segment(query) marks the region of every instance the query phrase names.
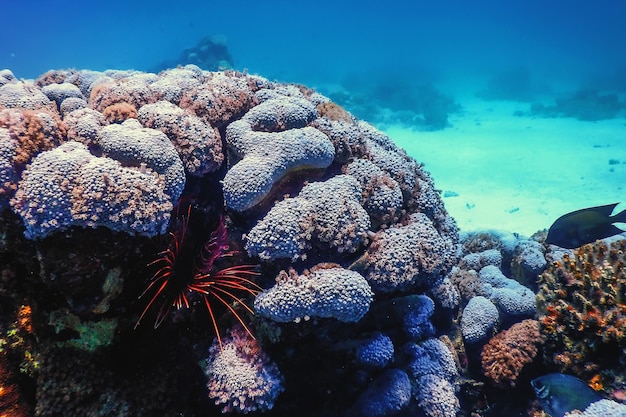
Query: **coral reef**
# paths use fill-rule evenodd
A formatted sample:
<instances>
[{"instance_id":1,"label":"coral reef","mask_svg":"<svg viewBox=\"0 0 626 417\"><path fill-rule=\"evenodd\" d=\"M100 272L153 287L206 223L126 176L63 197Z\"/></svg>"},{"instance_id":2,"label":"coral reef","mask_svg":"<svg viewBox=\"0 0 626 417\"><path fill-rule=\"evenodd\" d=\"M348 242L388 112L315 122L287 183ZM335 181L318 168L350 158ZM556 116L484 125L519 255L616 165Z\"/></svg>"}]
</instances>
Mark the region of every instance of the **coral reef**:
<instances>
[{"instance_id":1,"label":"coral reef","mask_svg":"<svg viewBox=\"0 0 626 417\"><path fill-rule=\"evenodd\" d=\"M161 130L172 142L182 160L186 172L192 175L202 176L207 173L216 171L221 165L224 159L222 152L222 145L220 136L218 131L195 116L186 112L179 107L167 101L159 101L159 102L142 106L138 115L138 119L144 127Z\"/></svg>"},{"instance_id":2,"label":"coral reef","mask_svg":"<svg viewBox=\"0 0 626 417\"><path fill-rule=\"evenodd\" d=\"M206 372L209 380L208 384L209 396L214 400L216 405L222 406L222 412L237 411L245 413L272 409L278 396L283 390L281 374L275 364L271 362L258 343L249 336L247 332L240 328L232 328L222 345L216 343L210 348Z\"/></svg>"},{"instance_id":3,"label":"coral reef","mask_svg":"<svg viewBox=\"0 0 626 417\"><path fill-rule=\"evenodd\" d=\"M481 356L483 373L488 378L496 385L502 387L515 387L519 377L524 368L534 361L543 342L538 321L530 319L526 319L497 334L483 348Z\"/></svg>"},{"instance_id":4,"label":"coral reef","mask_svg":"<svg viewBox=\"0 0 626 417\"><path fill-rule=\"evenodd\" d=\"M347 413L348 416L379 417L390 416L396 414L403 409L409 404L411 397L411 384L409 378L405 372L399 369L388 369L381 375L374 380L361 395Z\"/></svg>"},{"instance_id":5,"label":"coral reef","mask_svg":"<svg viewBox=\"0 0 626 417\"><path fill-rule=\"evenodd\" d=\"M453 325L452 314L462 302L449 272L457 262L459 230L446 211L430 175L382 132L359 120L326 97L303 86L282 84L236 71L211 72L189 65L153 74L131 71L52 70L33 81L19 81L8 71L0 71L0 174L3 210L0 214L0 326L2 347L13 369L23 369L20 377L7 382L26 392L25 403L40 416L73 415L185 415L191 417L232 411L281 415L390 415L400 413L435 415L458 409L456 359L444 334ZM33 309L29 323L13 328L11 313L24 304ZM136 324L154 314L158 328Z\"/></svg>"},{"instance_id":6,"label":"coral reef","mask_svg":"<svg viewBox=\"0 0 626 417\"><path fill-rule=\"evenodd\" d=\"M567 254L559 261L553 262L549 269L540 276L537 301L542 333L547 337L544 354L547 362L561 371L573 374L584 380L590 380L599 373L605 389L610 392L612 386L626 370L624 365L626 357L623 348L626 337L626 277L625 264L626 240L618 240L609 245L602 241L580 247L571 255Z\"/></svg>"},{"instance_id":7,"label":"coral reef","mask_svg":"<svg viewBox=\"0 0 626 417\"><path fill-rule=\"evenodd\" d=\"M497 307L488 299L482 296L474 296L465 306L461 320L461 330L464 340L469 343L473 343L483 341L490 336L490 333L498 321L499 315Z\"/></svg>"},{"instance_id":8,"label":"coral reef","mask_svg":"<svg viewBox=\"0 0 626 417\"><path fill-rule=\"evenodd\" d=\"M360 364L375 368L383 368L394 358L394 348L393 343L390 337L379 332L377 334L357 347L356 352L356 358L359 363Z\"/></svg>"},{"instance_id":9,"label":"coral reef","mask_svg":"<svg viewBox=\"0 0 626 417\"><path fill-rule=\"evenodd\" d=\"M226 140L229 152L234 156L230 169L223 180L224 196L227 206L238 211L248 210L261 202L267 197L275 183L291 172L307 169L323 169L328 167L334 159L334 149L330 141L323 133L312 127L305 126L317 117L315 106L306 100L292 97L283 97L268 100L251 109L243 118L230 124L226 131Z\"/></svg>"},{"instance_id":10,"label":"coral reef","mask_svg":"<svg viewBox=\"0 0 626 417\"><path fill-rule=\"evenodd\" d=\"M621 417L626 415L626 405L610 400L605 399L592 403L591 405L581 412L576 412L566 413L563 417L573 417L577 416L582 417Z\"/></svg>"}]
</instances>

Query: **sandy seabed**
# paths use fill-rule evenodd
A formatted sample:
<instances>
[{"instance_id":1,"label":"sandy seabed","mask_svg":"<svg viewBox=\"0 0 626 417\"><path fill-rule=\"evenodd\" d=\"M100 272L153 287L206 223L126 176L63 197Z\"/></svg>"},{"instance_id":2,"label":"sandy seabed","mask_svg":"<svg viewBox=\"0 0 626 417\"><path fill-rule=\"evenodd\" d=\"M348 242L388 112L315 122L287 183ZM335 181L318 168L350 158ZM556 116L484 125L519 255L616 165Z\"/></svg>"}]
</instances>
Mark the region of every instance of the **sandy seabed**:
<instances>
[{"instance_id":1,"label":"sandy seabed","mask_svg":"<svg viewBox=\"0 0 626 417\"><path fill-rule=\"evenodd\" d=\"M562 214L581 208L626 201L624 188L626 184L626 120L622 118L594 122L582 121L570 118L543 118L513 115L517 111L528 111L528 104L504 101L484 101L477 98L459 99L464 111L450 117L451 127L435 132L421 132L393 125L383 130L432 174L436 187L443 192L445 205L462 230L496 229L519 233L528 236L551 225ZM621 204L616 210L626 208L626 204Z\"/></svg>"}]
</instances>

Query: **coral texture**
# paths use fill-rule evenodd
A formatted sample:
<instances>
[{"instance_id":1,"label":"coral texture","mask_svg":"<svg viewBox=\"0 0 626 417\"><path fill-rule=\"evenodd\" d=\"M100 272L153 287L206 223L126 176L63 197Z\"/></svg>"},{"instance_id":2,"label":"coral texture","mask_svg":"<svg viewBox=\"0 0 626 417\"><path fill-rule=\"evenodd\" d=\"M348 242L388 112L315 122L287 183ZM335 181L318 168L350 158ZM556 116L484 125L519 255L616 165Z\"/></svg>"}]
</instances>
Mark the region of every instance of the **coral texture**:
<instances>
[{"instance_id":1,"label":"coral texture","mask_svg":"<svg viewBox=\"0 0 626 417\"><path fill-rule=\"evenodd\" d=\"M246 237L246 249L251 256L257 256L264 260L272 260L282 258L298 259L310 247L312 239L340 252L355 252L367 242L367 232L370 227L369 217L360 204L360 186L354 178L348 175L338 175L326 181L310 183L305 186L297 197L287 198L277 203L262 220L253 227Z\"/></svg>"},{"instance_id":2,"label":"coral texture","mask_svg":"<svg viewBox=\"0 0 626 417\"><path fill-rule=\"evenodd\" d=\"M126 168L116 161L108 158L92 156L84 145L77 142L68 142L52 150L40 153L24 173L12 203L13 209L23 218L26 228L25 234L29 238L42 238L55 231L64 229L71 226L92 227L105 226L111 229L149 236L165 232L169 219L173 201L165 194L163 180L155 173L150 170L143 172L137 169Z\"/></svg>"},{"instance_id":3,"label":"coral texture","mask_svg":"<svg viewBox=\"0 0 626 417\"><path fill-rule=\"evenodd\" d=\"M290 97L283 97L268 100L251 109L242 119L232 123L226 129L226 140L229 152L236 158L236 162L227 173L223 181L225 202L228 207L238 211L247 210L263 201L271 191L274 184L291 172L307 169L323 169L328 167L334 159L334 148L328 137L315 128L307 126L317 115L315 108L308 100Z\"/></svg>"},{"instance_id":4,"label":"coral texture","mask_svg":"<svg viewBox=\"0 0 626 417\"><path fill-rule=\"evenodd\" d=\"M277 278L276 284L271 288L260 293L255 300L254 307L257 313L278 322L293 322L312 317L333 318L345 322L355 322L360 320L368 311L373 295L368 283L359 273L335 267L315 269L298 276L295 272L288 273L282 272Z\"/></svg>"},{"instance_id":5,"label":"coral texture","mask_svg":"<svg viewBox=\"0 0 626 417\"><path fill-rule=\"evenodd\" d=\"M488 299L482 296L476 296L470 300L463 311L461 322L461 330L463 337L466 342L472 343L481 341L488 337L490 333L499 319L499 315L497 307Z\"/></svg>"},{"instance_id":6,"label":"coral texture","mask_svg":"<svg viewBox=\"0 0 626 417\"><path fill-rule=\"evenodd\" d=\"M496 385L502 387L514 387L520 374L525 366L533 362L543 341L541 336L539 322L531 319L526 319L497 334L483 348L481 356L483 373L488 378Z\"/></svg>"},{"instance_id":7,"label":"coral texture","mask_svg":"<svg viewBox=\"0 0 626 417\"><path fill-rule=\"evenodd\" d=\"M404 371L397 369L388 369L381 375L374 380L360 396L350 410L348 415L352 416L375 417L382 417L394 415L403 409L409 404L411 397L411 384L408 376Z\"/></svg>"},{"instance_id":8,"label":"coral texture","mask_svg":"<svg viewBox=\"0 0 626 417\"><path fill-rule=\"evenodd\" d=\"M166 134L177 150L183 162L186 172L193 175L201 176L207 173L216 171L221 165L224 159L222 152L222 144L219 132L193 114L186 112L179 107L167 101L160 101L156 103L145 105L139 110L138 119L143 126L159 130Z\"/></svg>"},{"instance_id":9,"label":"coral texture","mask_svg":"<svg viewBox=\"0 0 626 417\"><path fill-rule=\"evenodd\" d=\"M361 364L375 368L383 368L393 359L394 353L394 348L392 340L388 336L378 332L377 334L356 348L356 355L357 361Z\"/></svg>"},{"instance_id":10,"label":"coral texture","mask_svg":"<svg viewBox=\"0 0 626 417\"><path fill-rule=\"evenodd\" d=\"M253 339L242 328L234 328L224 340L222 345L216 342L210 349L210 353L207 359L207 369L209 396L218 405L222 406L222 413L233 411L246 413L256 411L264 411L272 409L278 396L283 390L281 373L278 368L267 356L263 351L257 341Z\"/></svg>"},{"instance_id":11,"label":"coral texture","mask_svg":"<svg viewBox=\"0 0 626 417\"><path fill-rule=\"evenodd\" d=\"M452 257L450 245L440 234L426 215L419 213L410 216L408 224L383 230L377 235L369 249L367 261L367 272L366 277L375 291L385 292L400 291L406 291L413 288L428 288L442 278L448 267Z\"/></svg>"},{"instance_id":12,"label":"coral texture","mask_svg":"<svg viewBox=\"0 0 626 417\"><path fill-rule=\"evenodd\" d=\"M622 348L626 339L626 271L625 266L626 240L619 240L608 245L601 241L583 246L575 250L573 255L564 255L561 261L554 262L549 269L540 276L539 281L538 306L542 331L546 336L545 356L549 364L556 365L560 371L571 373L582 379L588 380L598 371L609 387L616 376L626 371L624 364L626 358Z\"/></svg>"}]
</instances>

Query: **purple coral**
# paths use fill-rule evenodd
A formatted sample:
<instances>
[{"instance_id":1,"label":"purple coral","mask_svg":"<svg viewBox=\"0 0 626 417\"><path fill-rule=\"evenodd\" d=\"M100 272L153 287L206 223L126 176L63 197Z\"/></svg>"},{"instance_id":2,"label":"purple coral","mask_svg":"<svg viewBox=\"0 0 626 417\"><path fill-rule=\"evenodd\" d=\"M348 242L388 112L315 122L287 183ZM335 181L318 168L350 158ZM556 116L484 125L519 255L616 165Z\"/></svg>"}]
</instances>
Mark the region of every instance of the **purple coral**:
<instances>
[{"instance_id":1,"label":"purple coral","mask_svg":"<svg viewBox=\"0 0 626 417\"><path fill-rule=\"evenodd\" d=\"M373 294L367 282L359 273L337 267L326 269L317 269L301 275L282 273L277 279L277 283L271 288L260 293L255 299L254 308L258 314L278 322L295 322L312 317L334 318L344 322L355 322L360 320L367 312L372 301Z\"/></svg>"},{"instance_id":2,"label":"purple coral","mask_svg":"<svg viewBox=\"0 0 626 417\"><path fill-rule=\"evenodd\" d=\"M209 351L209 356L206 361L207 369L209 397L213 399L216 405L222 406L222 413L237 411L245 414L254 411L264 411L272 409L279 394L283 391L282 376L276 364L270 361L257 341L251 338L247 332L239 327L230 330L229 335L223 339L222 347L216 340Z\"/></svg>"}]
</instances>

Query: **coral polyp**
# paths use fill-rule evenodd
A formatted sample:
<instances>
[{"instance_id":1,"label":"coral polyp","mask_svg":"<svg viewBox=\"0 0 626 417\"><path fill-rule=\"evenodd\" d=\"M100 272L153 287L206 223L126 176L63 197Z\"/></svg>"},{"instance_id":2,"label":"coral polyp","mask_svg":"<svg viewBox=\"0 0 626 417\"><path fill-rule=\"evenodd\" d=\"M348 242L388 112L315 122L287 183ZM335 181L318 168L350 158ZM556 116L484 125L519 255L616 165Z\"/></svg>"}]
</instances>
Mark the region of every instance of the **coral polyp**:
<instances>
[{"instance_id":1,"label":"coral polyp","mask_svg":"<svg viewBox=\"0 0 626 417\"><path fill-rule=\"evenodd\" d=\"M619 372L624 372L625 354L623 347L626 340L626 240L619 240L608 245L602 241L582 246L571 255L566 254L561 261L556 262L539 277L540 290L537 298L542 331L546 336L546 359L548 363L557 366L560 371L572 373L586 380L597 378L598 372L604 381L610 383Z\"/></svg>"},{"instance_id":2,"label":"coral polyp","mask_svg":"<svg viewBox=\"0 0 626 417\"><path fill-rule=\"evenodd\" d=\"M155 329L159 327L173 309L189 308L199 300L207 309L220 345L221 340L217 323L217 315L212 301L216 300L225 307L250 334L252 334L240 315L232 304L236 303L253 315L253 310L242 300L247 295L257 295L261 289L252 279L259 274L255 265L235 265L220 269L216 267L216 262L221 259L231 257L238 252L231 250L223 215L217 227L197 254L187 243L191 206L186 215L181 217L180 224L174 232L170 232L170 242L167 248L159 253L157 258L149 264L159 266L140 298L151 294L149 301L137 321L135 328L139 325L150 309L155 305L160 303L154 324Z\"/></svg>"}]
</instances>

